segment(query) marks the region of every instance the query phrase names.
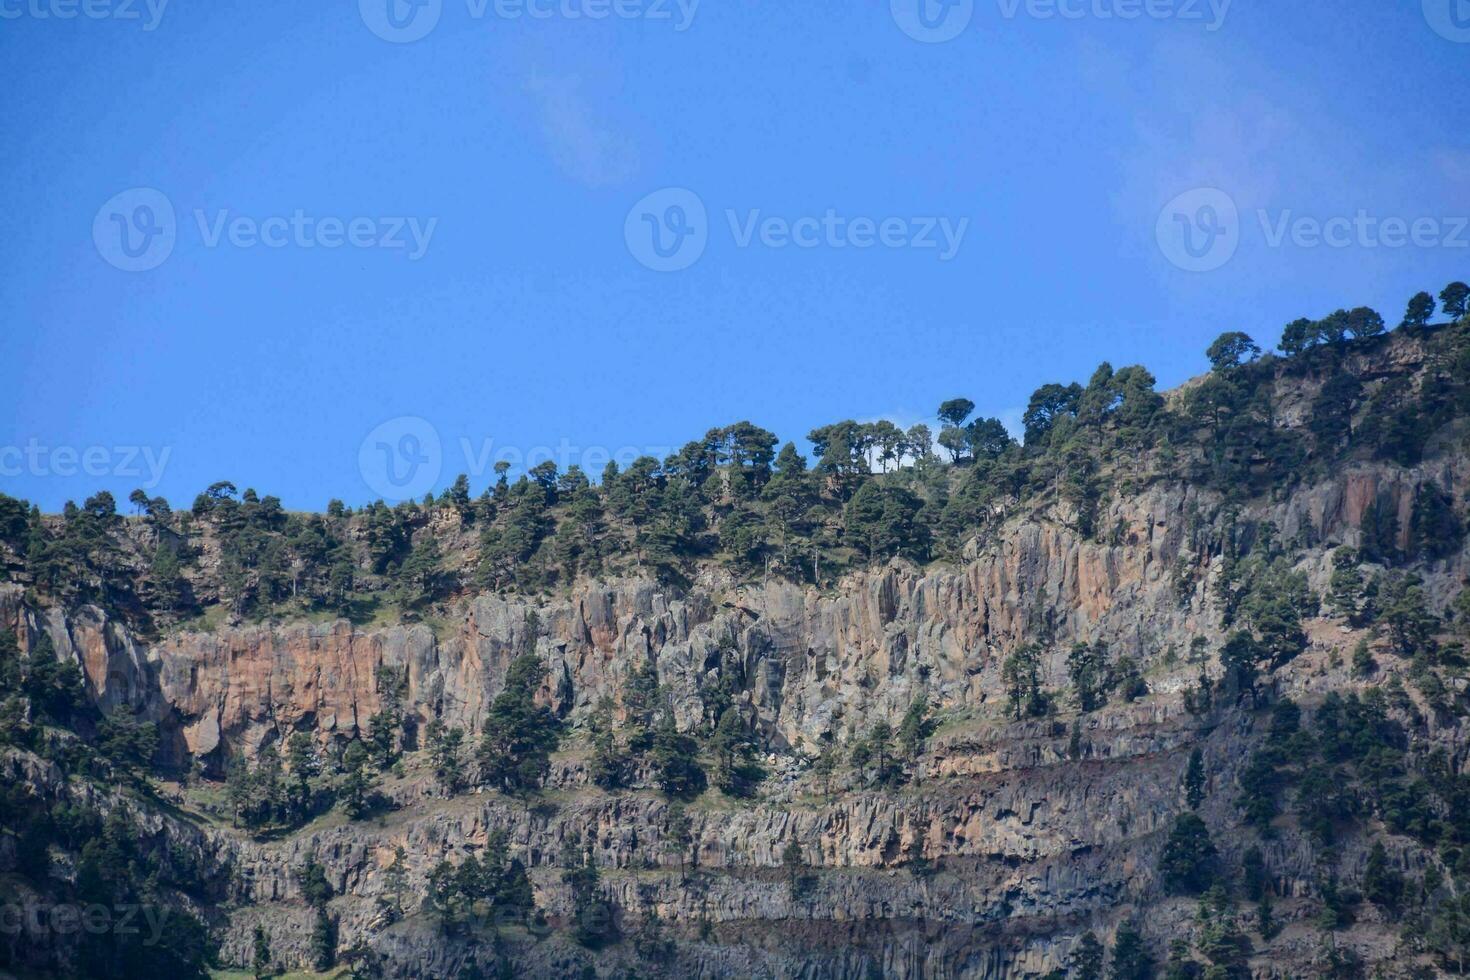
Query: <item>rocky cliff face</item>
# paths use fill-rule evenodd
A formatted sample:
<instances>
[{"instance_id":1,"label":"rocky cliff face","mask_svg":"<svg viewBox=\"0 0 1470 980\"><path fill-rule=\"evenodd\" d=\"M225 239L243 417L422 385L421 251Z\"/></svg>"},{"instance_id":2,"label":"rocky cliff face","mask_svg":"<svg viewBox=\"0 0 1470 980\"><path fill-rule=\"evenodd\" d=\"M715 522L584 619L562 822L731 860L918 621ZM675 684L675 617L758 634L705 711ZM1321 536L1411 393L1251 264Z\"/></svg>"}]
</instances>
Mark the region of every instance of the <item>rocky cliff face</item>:
<instances>
[{"instance_id":1,"label":"rocky cliff face","mask_svg":"<svg viewBox=\"0 0 1470 980\"><path fill-rule=\"evenodd\" d=\"M1223 637L1214 589L1226 527L1274 528L1305 547L1300 565L1319 592L1326 586L1331 545L1354 544L1369 504L1399 513L1406 530L1417 486L1430 479L1460 497L1467 487L1467 460L1451 454L1416 469L1361 464L1288 498L1229 513L1211 496L1172 482L1112 502L1102 521L1108 540L1083 539L1054 511L1015 514L969 547L963 567L888 566L823 592L777 581L740 587L710 574L679 596L642 580L589 583L551 601L484 595L457 606L449 622L365 630L344 621L188 632L146 645L93 608L68 616L27 606L18 587L0 587L0 623L17 625L25 646L43 630L83 667L90 692L103 707L130 705L161 724L175 759L251 755L299 730L325 741L355 736L381 706L380 667L402 668L411 713L477 731L514 655L533 648L550 668L541 697L574 726L650 657L686 729L704 716L700 691L722 676L763 737L772 775L750 803L705 797L691 807L693 845L678 854L664 846L670 805L653 792L605 793L590 786L577 744L558 756L545 798L530 803L487 792L442 800L415 766L384 788L401 808L370 822L322 819L283 841L259 842L220 826L194 832L233 872L226 958L246 963L253 925L268 922L277 952L304 956L313 921L292 874L310 855L323 864L334 890L340 948L365 943L399 976L447 975L494 958L481 942L444 940L417 918L385 926L375 908L395 846L405 847L414 893L437 861L475 852L495 829L508 832L511 852L526 864L552 926L571 915L571 898L556 869L564 842L575 833L589 843L625 935L639 935L656 918L679 943L661 969L679 976L1006 977L1036 974L1059 965L1085 929L1106 936L1139 909L1149 936L1162 941L1190 919L1193 903L1159 897L1155 868L1163 831L1180 808L1180 774L1193 747L1204 751L1211 787L1204 811L1228 857L1239 858L1234 779L1257 736L1244 713L1201 720L1183 710L1183 690L1205 666L1187 656L1196 637L1214 651ZM1101 641L1142 663L1152 694L1080 718L1007 721L999 666L1006 655L1042 632L1055 638L1044 670L1053 685L1065 679L1064 652L1074 640ZM927 694L943 722L909 785L895 792L859 788L840 774L827 786L806 770L822 743L846 744L877 720L895 723L917 694ZM1309 650L1273 679L1283 693L1352 685L1342 662L1358 637L1339 625L1313 621ZM557 934L543 940L518 927L502 929L503 941L530 975L567 975L593 959ZM1280 894L1308 895L1317 876L1310 847L1289 833L1268 845ZM1308 973L1317 946L1305 924L1290 924L1258 963L1266 976ZM1464 553L1422 571L1437 604L1456 593L1468 567ZM1371 960L1394 952L1370 914L1351 938ZM798 895L781 863L794 841L813 882ZM598 954L599 969L638 963L632 942ZM1362 867L1365 846L1347 846L1343 868ZM1414 871L1415 854L1400 847L1395 858ZM1458 746L1456 727L1436 736Z\"/></svg>"},{"instance_id":2,"label":"rocky cliff face","mask_svg":"<svg viewBox=\"0 0 1470 980\"><path fill-rule=\"evenodd\" d=\"M700 680L719 673L732 677L775 751L807 747L881 719L895 722L917 693L925 693L939 710L974 711L996 706L1000 660L1042 630L1054 638L1050 675L1062 677L1062 652L1075 640L1100 641L1151 666L1172 647L1181 652L1195 636L1219 639L1219 618L1210 594L1226 523L1251 528L1272 524L1281 538L1312 546L1302 564L1322 591L1333 545L1357 545L1364 513L1373 502L1398 516L1401 542L1406 545L1415 491L1428 481L1459 495L1468 464L1454 456L1412 470L1363 464L1277 503L1226 514L1217 500L1181 484L1162 485L1114 503L1099 524L1112 530L1108 543L1083 538L1051 513L1020 515L969 547L964 567L895 565L846 579L830 592L780 582L737 586L713 572L681 596L639 579L581 584L567 597L544 601L486 594L459 605L449 622L363 630L343 620L182 633L146 646L94 607L71 615L25 608L20 587L0 584L0 622L19 624L23 637L46 630L61 651L79 660L94 698L105 708L128 704L178 734L180 751L202 757L227 749L249 755L296 729L350 738L381 708L380 668L405 671L408 703L424 722L433 716L475 733L515 654L533 648L549 666L544 696L562 717L579 718L603 695L617 696L631 671L651 657L685 728L701 718ZM1459 585L1457 561L1426 571L1442 602Z\"/></svg>"}]
</instances>

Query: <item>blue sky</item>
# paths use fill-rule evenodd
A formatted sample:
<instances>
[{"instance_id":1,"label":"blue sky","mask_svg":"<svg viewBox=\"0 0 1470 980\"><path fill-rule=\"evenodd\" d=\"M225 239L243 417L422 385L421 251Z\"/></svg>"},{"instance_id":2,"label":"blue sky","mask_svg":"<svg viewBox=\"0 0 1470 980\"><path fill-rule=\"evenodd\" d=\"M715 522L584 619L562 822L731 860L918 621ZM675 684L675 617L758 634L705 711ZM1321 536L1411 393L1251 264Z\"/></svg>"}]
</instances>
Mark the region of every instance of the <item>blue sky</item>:
<instances>
[{"instance_id":1,"label":"blue sky","mask_svg":"<svg viewBox=\"0 0 1470 980\"><path fill-rule=\"evenodd\" d=\"M1086 378L1099 361L1146 364L1169 386L1202 370L1202 349L1221 331L1240 328L1273 342L1288 319L1368 303L1397 323L1409 294L1469 276L1470 154L1465 95L1470 43L1446 0L1348 0L1331 4L1154 0L1165 16L1119 17L1143 0L1069 0L1068 18L1043 3L977 0L951 41L930 44L904 33L906 0L813 0L799 4L618 0L618 17L568 16L612 8L612 0L542 0L533 18L514 0L444 0L434 29L410 44L380 38L385 0L227 4L171 0L156 19L142 0L88 0L93 16L60 17L70 0L0 0L3 237L0 241L0 490L54 508L105 487L121 497L141 483L179 503L219 478L310 508L377 497L363 442L384 423L396 447L407 415L438 438L438 485L464 470L482 487L494 457L549 447L561 462L677 446L713 426L748 418L790 439L838 418L926 420L942 398L967 395L986 413L1012 418L1041 382ZM1229 251L1188 272L1159 229L1171 200L1201 229L1220 192L1236 211ZM649 269L639 222L672 229L667 187L703 206L702 253L678 272ZM107 232L159 230L166 217L134 188L153 189L174 213L166 259L136 272ZM964 230L954 249L922 247L945 227ZM1310 223L1336 220L1335 245L1313 239ZM1390 222L1419 223L1417 241L1395 242ZM793 246L773 219L793 225L813 247Z\"/></svg>"}]
</instances>

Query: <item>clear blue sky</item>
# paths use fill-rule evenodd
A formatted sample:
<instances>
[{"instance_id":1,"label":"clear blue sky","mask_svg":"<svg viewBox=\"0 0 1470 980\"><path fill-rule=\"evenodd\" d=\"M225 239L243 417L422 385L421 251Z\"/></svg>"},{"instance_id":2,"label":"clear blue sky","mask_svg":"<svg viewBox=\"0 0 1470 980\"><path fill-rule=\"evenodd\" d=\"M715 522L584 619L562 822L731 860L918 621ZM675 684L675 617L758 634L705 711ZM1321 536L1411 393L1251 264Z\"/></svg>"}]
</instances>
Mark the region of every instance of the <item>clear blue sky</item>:
<instances>
[{"instance_id":1,"label":"clear blue sky","mask_svg":"<svg viewBox=\"0 0 1470 980\"><path fill-rule=\"evenodd\" d=\"M1287 319L1368 303L1396 324L1411 292L1470 277L1470 234L1443 221L1429 240L1394 248L1356 231L1345 248L1270 237L1281 218L1451 219L1470 214L1469 44L1431 26L1419 0L1347 0L1329 5L1235 0L1216 29L1206 1L1165 19L1101 17L1129 0L1073 0L1082 18L1036 17L1006 0L980 0L954 40L925 44L904 34L886 0L704 1L684 31L673 0L618 0L637 17L569 18L587 0L543 0L553 17L474 16L477 0L444 0L437 27L416 43L389 43L370 30L356 0L170 1L152 30L143 0L107 19L46 17L67 0L0 0L1 105L0 489L51 509L105 487L121 497L148 478L138 446L167 461L154 492L186 504L208 482L226 477L303 509L376 497L359 468L359 448L373 427L401 415L425 418L442 439L442 486L465 469L483 486L494 454L540 446L668 448L745 417L790 439L838 418L926 420L941 399L962 394L1011 422L1039 383L1086 378L1099 361L1147 364L1167 386L1200 372L1207 342L1231 328L1274 342ZM830 210L843 219L930 218L970 222L952 259L931 248L742 245L728 217L822 218ZM370 218L374 241L397 218L438 219L421 258L406 248L242 247L208 237L224 211L228 218ZM640 264L624 233L634 202L664 187L688 188L708 210L707 249L687 270L659 273ZM1167 201L1199 187L1223 189L1239 210L1238 251L1218 269L1191 273L1172 264L1155 231ZM155 269L131 273L111 265L93 235L137 202L103 208L116 194L138 187L157 189L177 212L174 251ZM94 452L91 474L46 452Z\"/></svg>"}]
</instances>

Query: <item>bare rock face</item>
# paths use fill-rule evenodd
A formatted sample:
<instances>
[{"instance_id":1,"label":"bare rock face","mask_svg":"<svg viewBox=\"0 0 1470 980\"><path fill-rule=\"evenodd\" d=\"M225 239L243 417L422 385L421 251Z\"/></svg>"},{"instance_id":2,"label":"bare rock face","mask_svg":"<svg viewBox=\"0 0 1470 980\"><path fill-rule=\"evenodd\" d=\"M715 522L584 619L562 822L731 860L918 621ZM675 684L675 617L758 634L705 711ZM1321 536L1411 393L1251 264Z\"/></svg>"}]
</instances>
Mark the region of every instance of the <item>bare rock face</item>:
<instances>
[{"instance_id":1,"label":"bare rock face","mask_svg":"<svg viewBox=\"0 0 1470 980\"><path fill-rule=\"evenodd\" d=\"M105 709L127 704L163 726L178 757L249 756L301 729L325 740L356 735L382 706L381 669L403 672L408 710L476 733L513 657L531 649L550 667L541 698L574 724L651 658L686 730L704 718L700 692L714 676L732 680L737 700L765 737L774 774L755 802L692 805L693 845L682 855L664 848L669 804L651 792L601 793L574 761L558 760L547 801L536 806L488 792L444 800L410 779L397 789L403 808L376 822L315 825L289 839L259 843L219 828L206 831L207 846L235 871L225 957L247 962L253 924L268 923L277 950L305 952L312 922L292 873L311 855L328 870L341 948L362 942L384 955L396 976L448 975L485 960L475 942L448 942L413 921L384 925L377 904L395 846L405 847L416 893L435 863L476 852L494 831L506 831L554 925L573 914L557 861L573 834L588 842L626 935L657 918L679 939L669 975L833 977L1010 977L1036 974L1060 965L1084 930L1108 937L1143 895L1153 895L1145 932L1163 938L1193 915L1192 904L1158 899L1153 875L1162 834L1180 808L1179 776L1194 746L1206 753L1212 789L1205 814L1215 827L1237 825L1231 786L1256 737L1247 723L1207 728L1183 710L1181 693L1200 668L1181 659L1198 636L1217 648L1222 628L1210 596L1223 517L1216 499L1175 483L1116 500L1098 522L1106 540L1087 539L1048 515L1017 515L968 548L963 567L891 565L822 591L775 581L741 587L711 576L678 595L639 579L585 584L553 600L483 595L456 606L449 626L406 625L365 631L348 623L274 625L180 634L146 645L97 610L42 614L25 605L19 588L0 585L0 623L16 624L27 648L42 631L83 667L90 692ZM1396 509L1406 529L1416 489L1429 479L1461 496L1470 463L1453 456L1413 471L1364 465L1242 516L1314 548L1304 566L1318 589L1326 583L1331 545L1356 543L1369 504ZM1140 661L1154 695L1088 715L1074 732L1062 721L1003 721L1000 662L1020 645L1050 635L1050 683L1065 679L1064 652L1074 640L1099 641ZM910 786L885 793L838 784L819 792L800 771L822 742L844 743L879 719L894 723L920 693L946 718ZM527 975L575 975L588 955L555 936L540 942L512 929L510 942ZM1279 683L1312 691L1349 639L1314 624L1311 647ZM1282 894L1306 894L1316 876L1311 849L1284 836L1268 856ZM1470 569L1464 554L1425 571L1430 593L1442 604ZM795 841L813 884L798 896L781 856ZM601 954L600 964L635 963L626 945ZM1220 846L1234 860L1243 844L1226 834Z\"/></svg>"},{"instance_id":2,"label":"bare rock face","mask_svg":"<svg viewBox=\"0 0 1470 980\"><path fill-rule=\"evenodd\" d=\"M125 703L177 730L183 751L205 757L223 748L247 754L297 728L351 737L383 706L378 671L395 667L407 675L407 703L426 720L434 715L474 733L515 654L534 648L549 666L545 697L563 716L577 717L604 695L617 695L630 672L652 657L685 728L702 717L697 690L708 674L734 675L743 698L777 749L811 746L881 718L894 721L920 692L941 710L983 707L996 696L1000 660L1043 629L1056 638L1051 676L1062 677L1061 653L1073 639L1101 642L1150 664L1171 645L1181 650L1196 635L1218 640L1218 626L1208 601L1212 502L1186 486L1158 486L1114 505L1099 524L1113 530L1107 543L1083 539L1062 523L1019 517L982 543L976 542L964 567L921 570L902 564L843 580L834 591L820 591L779 581L740 587L710 579L678 597L639 579L582 584L568 597L541 601L484 594L463 604L441 635L420 624L364 631L345 621L226 629L211 634L183 633L146 647L95 608L71 616L22 610L18 586L0 586L0 619L49 633L60 651L78 658L95 699L106 709ZM1356 544L1364 511L1374 501L1397 510L1405 537L1416 487L1431 479L1448 488L1462 484L1463 459L1410 471L1362 466L1248 516L1273 522L1283 537L1321 544Z\"/></svg>"}]
</instances>

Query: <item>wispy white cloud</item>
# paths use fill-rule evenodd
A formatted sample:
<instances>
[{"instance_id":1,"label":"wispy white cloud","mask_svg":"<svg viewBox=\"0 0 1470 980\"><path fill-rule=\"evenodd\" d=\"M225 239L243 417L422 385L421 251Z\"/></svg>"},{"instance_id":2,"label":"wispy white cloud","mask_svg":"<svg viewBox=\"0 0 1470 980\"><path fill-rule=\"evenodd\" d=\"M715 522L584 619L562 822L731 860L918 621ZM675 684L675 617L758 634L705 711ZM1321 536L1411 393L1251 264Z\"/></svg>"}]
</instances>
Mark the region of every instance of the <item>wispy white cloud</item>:
<instances>
[{"instance_id":1,"label":"wispy white cloud","mask_svg":"<svg viewBox=\"0 0 1470 980\"><path fill-rule=\"evenodd\" d=\"M1470 151L1455 149L1440 149L1433 152L1430 157L1432 164L1439 174L1449 185L1448 189L1451 193L1463 195L1470 191Z\"/></svg>"},{"instance_id":2,"label":"wispy white cloud","mask_svg":"<svg viewBox=\"0 0 1470 980\"><path fill-rule=\"evenodd\" d=\"M1300 133L1309 126L1294 107L1308 103L1288 81L1278 78L1251 80L1236 68L1232 70L1203 42L1197 39L1162 41L1139 61L1129 64L1114 51L1094 46L1083 61L1095 85L1140 107L1133 115L1132 137L1123 144L1119 160L1121 183L1115 204L1131 224L1152 231L1151 221L1139 221L1139 214L1150 216L1177 194L1198 187L1217 187L1227 191L1242 209L1268 206L1280 188L1279 153L1288 145L1298 164L1302 154L1312 152ZM1168 96L1148 103L1137 99L1141 87Z\"/></svg>"},{"instance_id":3,"label":"wispy white cloud","mask_svg":"<svg viewBox=\"0 0 1470 980\"><path fill-rule=\"evenodd\" d=\"M639 161L637 148L633 141L600 120L582 91L580 75L553 76L533 74L526 84L526 90L534 100L539 113L542 133L554 162L568 176L590 187L602 187L625 182L637 169Z\"/></svg>"}]
</instances>

